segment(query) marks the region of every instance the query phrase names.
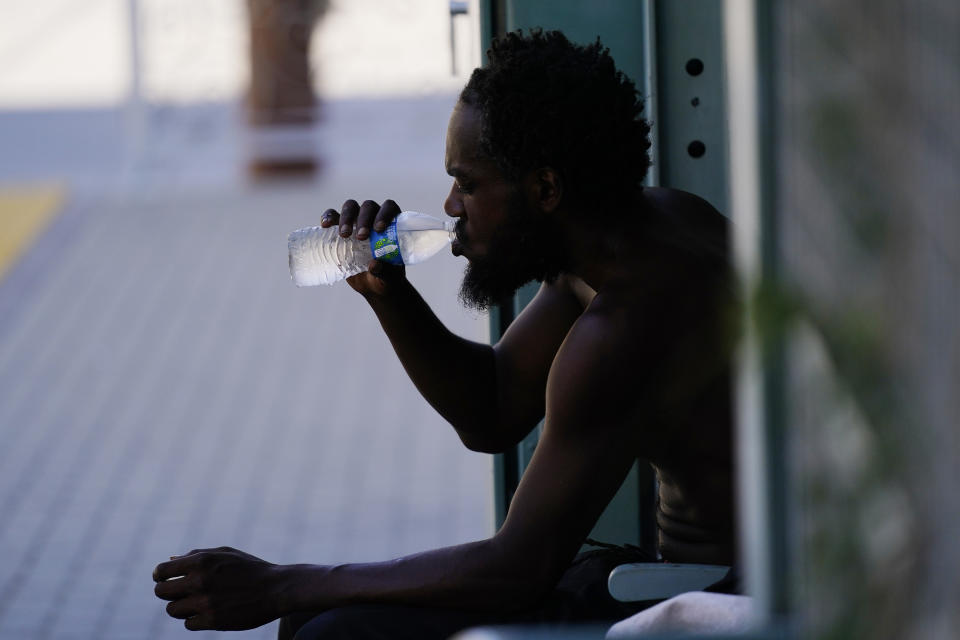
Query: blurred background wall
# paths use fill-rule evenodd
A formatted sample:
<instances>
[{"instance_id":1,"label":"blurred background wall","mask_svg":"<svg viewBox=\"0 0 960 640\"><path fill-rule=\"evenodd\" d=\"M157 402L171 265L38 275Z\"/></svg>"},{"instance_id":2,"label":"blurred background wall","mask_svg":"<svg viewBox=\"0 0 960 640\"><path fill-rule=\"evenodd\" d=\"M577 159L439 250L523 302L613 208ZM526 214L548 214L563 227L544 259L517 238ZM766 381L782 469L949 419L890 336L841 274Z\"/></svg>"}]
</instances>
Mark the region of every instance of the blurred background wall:
<instances>
[{"instance_id":1,"label":"blurred background wall","mask_svg":"<svg viewBox=\"0 0 960 640\"><path fill-rule=\"evenodd\" d=\"M776 316L803 319L793 341L787 411L801 508L792 530L800 544L798 593L809 634L829 638L955 638L960 628L960 494L960 125L960 5L946 0L882 0L867 2L787 1L780 3L775 36L776 122L780 229L778 239L787 292L769 303Z\"/></svg>"},{"instance_id":2,"label":"blurred background wall","mask_svg":"<svg viewBox=\"0 0 960 640\"><path fill-rule=\"evenodd\" d=\"M194 548L231 545L275 562L374 560L489 536L492 526L490 457L469 452L409 383L366 304L345 285L299 290L289 281L285 237L349 198L396 199L402 207L439 215L450 182L443 169L445 126L458 90L479 58L475 11L454 17L455 47L451 48L449 3L443 0L334 0L309 36L310 88L317 96L314 118L298 135L317 162L315 171L264 179L250 175L251 132L246 104L250 77L247 5L243 0L55 0L27 3L0 0L0 555L0 639L73 639L198 637L165 615L149 575L156 563ZM463 262L442 254L409 275L436 312L454 331L477 340L487 340L486 318L462 309L456 299ZM275 624L243 634L243 638L275 638Z\"/></svg>"},{"instance_id":3,"label":"blurred background wall","mask_svg":"<svg viewBox=\"0 0 960 640\"><path fill-rule=\"evenodd\" d=\"M129 0L47 0L27 5L9 0L0 3L4 18L0 25L0 97L4 106L106 105L122 101L129 94L132 71ZM353 0L333 0L312 36L311 53L319 93L328 98L416 94L457 90L462 83L450 74L449 2L441 0ZM245 52L248 41L246 2L229 0L140 0L138 25L143 55L141 63L145 98L153 102L197 101L234 98L246 89L250 71ZM460 78L479 62L479 43L475 38L476 10L454 20Z\"/></svg>"}]
</instances>

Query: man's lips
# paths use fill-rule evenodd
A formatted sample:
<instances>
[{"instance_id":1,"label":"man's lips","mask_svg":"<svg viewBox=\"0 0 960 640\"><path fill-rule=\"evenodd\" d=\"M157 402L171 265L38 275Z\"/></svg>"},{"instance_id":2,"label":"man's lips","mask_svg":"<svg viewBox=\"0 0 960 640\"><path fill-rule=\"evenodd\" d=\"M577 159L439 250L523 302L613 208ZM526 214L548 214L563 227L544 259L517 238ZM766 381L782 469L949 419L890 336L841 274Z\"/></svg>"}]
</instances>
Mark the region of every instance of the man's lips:
<instances>
[{"instance_id":1,"label":"man's lips","mask_svg":"<svg viewBox=\"0 0 960 640\"><path fill-rule=\"evenodd\" d=\"M459 256L463 255L467 242L464 226L465 226L462 219L457 222L454 230L455 238L451 243L451 250L454 256Z\"/></svg>"}]
</instances>

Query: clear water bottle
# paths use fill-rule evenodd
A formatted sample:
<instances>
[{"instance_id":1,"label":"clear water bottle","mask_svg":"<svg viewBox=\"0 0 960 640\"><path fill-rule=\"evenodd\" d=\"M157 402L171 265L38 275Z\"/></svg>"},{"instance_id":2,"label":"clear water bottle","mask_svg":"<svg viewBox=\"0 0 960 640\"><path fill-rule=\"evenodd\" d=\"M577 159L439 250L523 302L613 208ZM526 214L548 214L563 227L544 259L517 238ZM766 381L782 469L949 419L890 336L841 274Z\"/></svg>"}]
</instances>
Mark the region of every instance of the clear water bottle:
<instances>
[{"instance_id":1,"label":"clear water bottle","mask_svg":"<svg viewBox=\"0 0 960 640\"><path fill-rule=\"evenodd\" d=\"M455 220L442 220L417 212L407 211L399 214L383 232L371 231L369 240L359 240L354 236L347 238L341 237L337 226L326 228L315 226L294 231L288 236L289 267L293 281L299 287L323 284L329 285L366 270L371 258L394 264L415 264L427 260L449 244L454 237Z\"/></svg>"}]
</instances>

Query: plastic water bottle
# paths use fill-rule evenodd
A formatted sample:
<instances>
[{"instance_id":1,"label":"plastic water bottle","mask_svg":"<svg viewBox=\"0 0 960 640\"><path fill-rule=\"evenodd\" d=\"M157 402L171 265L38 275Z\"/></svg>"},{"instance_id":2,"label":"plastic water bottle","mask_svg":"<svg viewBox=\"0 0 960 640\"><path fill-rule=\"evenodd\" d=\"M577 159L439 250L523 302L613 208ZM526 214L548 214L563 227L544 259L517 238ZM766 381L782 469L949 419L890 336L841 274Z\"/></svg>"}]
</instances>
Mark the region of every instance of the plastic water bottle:
<instances>
[{"instance_id":1,"label":"plastic water bottle","mask_svg":"<svg viewBox=\"0 0 960 640\"><path fill-rule=\"evenodd\" d=\"M329 285L366 270L371 258L394 264L415 264L426 260L436 254L454 239L455 220L442 220L417 212L407 211L399 214L382 233L371 230L369 240L359 240L354 236L347 238L340 237L337 225L327 228L315 226L293 231L288 238L289 266L293 282L299 287L323 284Z\"/></svg>"}]
</instances>

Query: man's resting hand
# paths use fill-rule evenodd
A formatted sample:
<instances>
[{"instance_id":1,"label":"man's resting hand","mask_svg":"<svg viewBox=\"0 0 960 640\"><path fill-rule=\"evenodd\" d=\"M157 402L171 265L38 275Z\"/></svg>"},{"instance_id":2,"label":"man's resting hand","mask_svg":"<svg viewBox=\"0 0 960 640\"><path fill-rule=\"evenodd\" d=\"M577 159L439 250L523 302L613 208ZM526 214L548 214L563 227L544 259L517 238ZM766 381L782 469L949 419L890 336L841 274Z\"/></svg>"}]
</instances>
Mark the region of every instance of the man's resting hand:
<instances>
[{"instance_id":1,"label":"man's resting hand","mask_svg":"<svg viewBox=\"0 0 960 640\"><path fill-rule=\"evenodd\" d=\"M171 617L185 620L184 625L188 630L243 630L261 626L288 613L282 603L286 580L285 568L262 560L251 555L228 547L194 550L183 556L174 557L154 568L153 579L157 582L154 591L159 598L170 601L165 609Z\"/></svg>"}]
</instances>

